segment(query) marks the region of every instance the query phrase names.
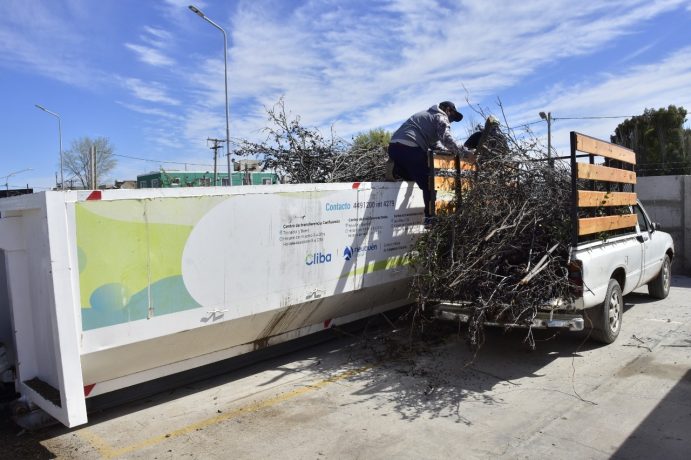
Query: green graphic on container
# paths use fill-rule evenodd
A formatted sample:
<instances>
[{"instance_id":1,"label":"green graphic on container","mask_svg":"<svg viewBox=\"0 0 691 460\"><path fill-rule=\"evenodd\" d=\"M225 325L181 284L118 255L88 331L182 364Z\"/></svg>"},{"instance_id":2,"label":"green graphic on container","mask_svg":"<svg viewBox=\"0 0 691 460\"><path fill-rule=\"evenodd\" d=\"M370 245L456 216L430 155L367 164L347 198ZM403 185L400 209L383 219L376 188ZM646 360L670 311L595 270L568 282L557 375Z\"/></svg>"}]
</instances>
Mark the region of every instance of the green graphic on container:
<instances>
[{"instance_id":1,"label":"green graphic on container","mask_svg":"<svg viewBox=\"0 0 691 460\"><path fill-rule=\"evenodd\" d=\"M76 203L77 241L83 330L89 330L182 311L200 307L187 291L182 278L182 253L194 224L208 208L217 203L217 199L205 200L205 206L200 206L199 200L153 200L93 201ZM177 222L165 223L172 220Z\"/></svg>"}]
</instances>

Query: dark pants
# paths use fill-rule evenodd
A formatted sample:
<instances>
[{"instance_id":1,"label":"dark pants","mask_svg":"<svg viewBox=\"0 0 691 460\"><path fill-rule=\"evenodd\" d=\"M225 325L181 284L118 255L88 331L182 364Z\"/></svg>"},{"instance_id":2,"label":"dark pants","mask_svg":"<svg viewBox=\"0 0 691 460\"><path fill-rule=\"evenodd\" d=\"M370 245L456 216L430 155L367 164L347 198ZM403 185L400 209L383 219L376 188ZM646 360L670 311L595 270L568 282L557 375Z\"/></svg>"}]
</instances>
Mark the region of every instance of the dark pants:
<instances>
[{"instance_id":1,"label":"dark pants","mask_svg":"<svg viewBox=\"0 0 691 460\"><path fill-rule=\"evenodd\" d=\"M394 143L390 143L388 149L388 155L394 163L394 172L405 180L415 182L423 192L423 198L425 206L425 217L429 217L429 204L430 200L429 179L429 171L427 155L420 147L410 147L402 144Z\"/></svg>"}]
</instances>

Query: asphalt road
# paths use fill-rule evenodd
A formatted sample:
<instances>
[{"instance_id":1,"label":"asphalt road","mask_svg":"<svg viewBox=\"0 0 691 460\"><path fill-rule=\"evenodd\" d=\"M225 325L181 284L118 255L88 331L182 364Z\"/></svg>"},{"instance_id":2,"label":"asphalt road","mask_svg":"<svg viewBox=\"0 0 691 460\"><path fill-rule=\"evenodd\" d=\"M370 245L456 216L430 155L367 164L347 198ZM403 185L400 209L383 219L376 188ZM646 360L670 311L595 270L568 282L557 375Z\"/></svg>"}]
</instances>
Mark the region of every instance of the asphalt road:
<instances>
[{"instance_id":1,"label":"asphalt road","mask_svg":"<svg viewBox=\"0 0 691 460\"><path fill-rule=\"evenodd\" d=\"M583 334L540 332L536 350L530 353L523 342L525 331L491 331L483 348L475 355L467 349L461 332L451 325L429 332L425 338L411 337L408 323L398 322L395 329L373 329L298 351L220 376L89 416L90 424L71 430L59 426L13 437L0 454L36 458L115 458L280 459L499 458L691 458L691 278L674 277L671 295L663 301L651 300L641 291L627 296L622 333L614 344L605 347L585 340Z\"/></svg>"}]
</instances>

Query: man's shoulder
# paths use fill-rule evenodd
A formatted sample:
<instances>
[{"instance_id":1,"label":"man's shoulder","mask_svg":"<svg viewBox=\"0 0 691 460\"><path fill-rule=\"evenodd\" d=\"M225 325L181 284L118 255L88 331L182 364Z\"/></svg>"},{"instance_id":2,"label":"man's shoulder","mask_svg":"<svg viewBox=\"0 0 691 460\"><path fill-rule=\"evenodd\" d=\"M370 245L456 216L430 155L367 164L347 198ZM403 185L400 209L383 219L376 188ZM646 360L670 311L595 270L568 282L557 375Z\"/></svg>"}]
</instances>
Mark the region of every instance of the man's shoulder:
<instances>
[{"instance_id":1,"label":"man's shoulder","mask_svg":"<svg viewBox=\"0 0 691 460\"><path fill-rule=\"evenodd\" d=\"M434 119L436 123L446 126L450 125L448 118L445 113L441 112L437 112L432 114L432 118Z\"/></svg>"}]
</instances>

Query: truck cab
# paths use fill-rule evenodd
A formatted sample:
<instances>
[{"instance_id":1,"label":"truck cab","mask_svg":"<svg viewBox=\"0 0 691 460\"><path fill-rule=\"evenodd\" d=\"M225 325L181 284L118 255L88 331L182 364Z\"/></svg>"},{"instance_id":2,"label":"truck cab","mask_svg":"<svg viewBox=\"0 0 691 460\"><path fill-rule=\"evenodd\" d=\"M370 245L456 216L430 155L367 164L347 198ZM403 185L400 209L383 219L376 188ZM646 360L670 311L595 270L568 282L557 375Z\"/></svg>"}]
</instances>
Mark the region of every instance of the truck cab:
<instances>
[{"instance_id":1,"label":"truck cab","mask_svg":"<svg viewBox=\"0 0 691 460\"><path fill-rule=\"evenodd\" d=\"M586 328L590 329L592 338L597 341L611 344L617 337L621 328L623 308L623 296L642 286L647 285L650 296L661 299L669 294L671 275L671 262L674 256L674 247L672 237L661 230L659 225L651 221L641 203L637 202L632 209L637 217L637 223L634 231L602 241L598 240L576 246L572 254L573 265L581 271L580 280L578 275L571 277L577 280L582 296L576 298L575 309L582 310Z\"/></svg>"}]
</instances>

